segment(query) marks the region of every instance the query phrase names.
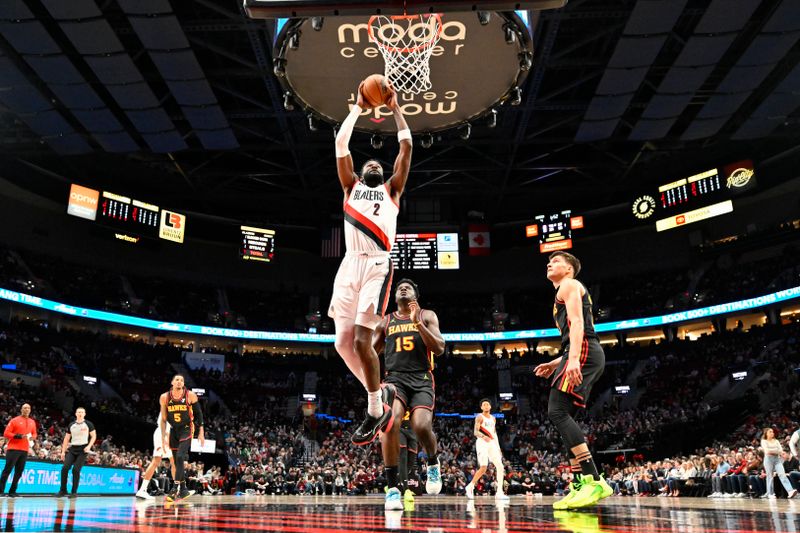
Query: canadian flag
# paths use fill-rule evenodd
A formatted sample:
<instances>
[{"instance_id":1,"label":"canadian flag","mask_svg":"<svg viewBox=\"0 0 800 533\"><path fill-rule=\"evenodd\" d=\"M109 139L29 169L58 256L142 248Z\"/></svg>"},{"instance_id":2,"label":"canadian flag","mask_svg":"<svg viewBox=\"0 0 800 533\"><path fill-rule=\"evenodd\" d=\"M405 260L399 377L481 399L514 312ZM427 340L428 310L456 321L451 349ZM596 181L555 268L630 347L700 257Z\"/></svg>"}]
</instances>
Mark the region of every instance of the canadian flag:
<instances>
[{"instance_id":1,"label":"canadian flag","mask_svg":"<svg viewBox=\"0 0 800 533\"><path fill-rule=\"evenodd\" d=\"M490 255L490 233L488 225L480 224L471 224L468 226L469 248L469 256Z\"/></svg>"}]
</instances>

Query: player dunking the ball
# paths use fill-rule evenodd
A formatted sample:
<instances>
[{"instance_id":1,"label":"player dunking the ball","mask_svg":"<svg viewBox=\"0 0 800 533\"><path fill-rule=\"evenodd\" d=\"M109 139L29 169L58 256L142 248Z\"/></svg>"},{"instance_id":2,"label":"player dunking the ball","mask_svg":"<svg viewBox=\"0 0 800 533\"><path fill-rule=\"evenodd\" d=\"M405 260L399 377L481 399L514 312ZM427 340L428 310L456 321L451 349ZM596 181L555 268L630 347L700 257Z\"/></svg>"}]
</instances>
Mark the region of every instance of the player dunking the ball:
<instances>
[{"instance_id":1,"label":"player dunking the ball","mask_svg":"<svg viewBox=\"0 0 800 533\"><path fill-rule=\"evenodd\" d=\"M436 437L432 428L435 393L433 373L434 357L444 352L445 343L439 328L439 321L435 312L419 307L419 288L412 280L404 279L398 282L396 292L397 311L389 316L377 326L374 339L376 349L384 352L387 375L385 381L387 390L391 390L395 397L393 408L396 423L382 435L382 448L389 491L386 495L385 508L391 510L403 509L398 476L400 445L400 425L406 411L410 411L410 422L412 430L424 447L428 457L426 490L427 494L439 494L442 484Z\"/></svg>"},{"instance_id":2,"label":"player dunking the ball","mask_svg":"<svg viewBox=\"0 0 800 533\"><path fill-rule=\"evenodd\" d=\"M332 299L328 314L334 320L336 333L335 348L351 371L366 389L368 398L367 412L364 420L353 433L351 440L355 445L366 445L372 442L381 430L388 430L393 421L391 405L395 402L389 390L383 398L380 383L380 363L372 343L373 331L383 318L391 291L393 268L389 253L394 242L399 204L409 173L412 149L411 133L400 108L396 93L390 91L385 104L393 113L398 130L399 153L395 161L392 175L387 182L384 178L384 170L377 160L369 160L362 166L360 175L355 173L353 160L349 150L349 141L355 124L362 110L368 106L360 88L357 101L342 124L336 137L337 172L344 194L344 222L346 253L335 278Z\"/></svg>"},{"instance_id":3,"label":"player dunking the ball","mask_svg":"<svg viewBox=\"0 0 800 533\"><path fill-rule=\"evenodd\" d=\"M161 415L159 423L159 427L163 440L163 449L170 449L174 458L175 466L175 489L167 497L167 501L180 501L190 496L194 493L186 488L185 477L185 464L188 459L192 438L194 437L195 427L199 428L198 438L202 447L205 441L203 423L203 414L197 396L194 392L186 390L183 375L177 374L172 378L171 389L160 396ZM170 432L166 433L166 423L170 425Z\"/></svg>"},{"instance_id":4,"label":"player dunking the ball","mask_svg":"<svg viewBox=\"0 0 800 533\"><path fill-rule=\"evenodd\" d=\"M590 506L613 494L613 490L599 474L582 431L573 418L579 408L585 408L592 386L603 374L605 363L605 355L595 331L592 310L592 300L586 288L575 279L581 268L580 262L574 255L561 251L550 254L547 269L547 277L556 290L553 312L556 324L561 334L561 356L551 362L539 365L534 370L538 377L552 378L548 404L548 416L564 440L574 479L567 496L553 504L554 509L572 509Z\"/></svg>"}]
</instances>

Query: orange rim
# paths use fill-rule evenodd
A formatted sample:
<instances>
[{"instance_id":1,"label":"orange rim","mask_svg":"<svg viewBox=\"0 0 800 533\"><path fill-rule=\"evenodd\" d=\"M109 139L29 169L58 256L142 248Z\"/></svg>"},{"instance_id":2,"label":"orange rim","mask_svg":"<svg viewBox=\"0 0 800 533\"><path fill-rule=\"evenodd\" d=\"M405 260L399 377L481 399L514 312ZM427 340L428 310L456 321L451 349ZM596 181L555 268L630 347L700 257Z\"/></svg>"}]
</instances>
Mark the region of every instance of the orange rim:
<instances>
[{"instance_id":1,"label":"orange rim","mask_svg":"<svg viewBox=\"0 0 800 533\"><path fill-rule=\"evenodd\" d=\"M434 45L441 35L442 29L441 15L436 13L425 15L396 15L385 17L393 20L411 20L427 16L429 21L432 16L437 20L437 32L427 41L417 46L401 48L386 45L376 39L373 30L373 22L381 16L379 15L374 15L370 17L368 24L368 33L371 41L375 43L380 48L387 51L397 53L403 53L403 54L426 49Z\"/></svg>"}]
</instances>

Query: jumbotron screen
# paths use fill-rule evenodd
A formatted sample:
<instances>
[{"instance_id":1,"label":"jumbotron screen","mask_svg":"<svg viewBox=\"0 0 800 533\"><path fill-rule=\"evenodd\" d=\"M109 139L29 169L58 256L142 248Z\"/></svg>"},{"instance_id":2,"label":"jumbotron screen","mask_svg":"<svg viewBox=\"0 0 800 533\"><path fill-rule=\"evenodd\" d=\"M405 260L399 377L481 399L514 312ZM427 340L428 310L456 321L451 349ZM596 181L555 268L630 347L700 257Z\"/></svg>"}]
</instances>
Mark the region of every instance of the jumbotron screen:
<instances>
[{"instance_id":1,"label":"jumbotron screen","mask_svg":"<svg viewBox=\"0 0 800 533\"><path fill-rule=\"evenodd\" d=\"M244 260L266 262L270 262L274 259L275 241L275 231L270 229L265 229L247 226L241 226L241 238L240 257Z\"/></svg>"},{"instance_id":2,"label":"jumbotron screen","mask_svg":"<svg viewBox=\"0 0 800 533\"><path fill-rule=\"evenodd\" d=\"M405 233L396 235L395 243L391 251L391 255L395 268L401 270L453 270L459 268L458 233Z\"/></svg>"}]
</instances>

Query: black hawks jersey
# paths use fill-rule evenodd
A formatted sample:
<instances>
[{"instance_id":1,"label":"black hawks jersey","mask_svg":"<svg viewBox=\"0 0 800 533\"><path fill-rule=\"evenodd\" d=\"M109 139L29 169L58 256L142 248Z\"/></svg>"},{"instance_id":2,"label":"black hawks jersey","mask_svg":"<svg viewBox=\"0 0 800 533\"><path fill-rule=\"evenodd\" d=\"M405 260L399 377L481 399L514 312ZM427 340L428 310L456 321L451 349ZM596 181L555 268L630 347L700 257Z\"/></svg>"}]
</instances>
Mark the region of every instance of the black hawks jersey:
<instances>
[{"instance_id":1,"label":"black hawks jersey","mask_svg":"<svg viewBox=\"0 0 800 533\"><path fill-rule=\"evenodd\" d=\"M423 372L432 371L434 366L433 353L425 345L416 325L411 320L410 316L403 316L395 312L388 316L385 331L385 348L384 352L386 371L391 372ZM422 320L424 310L420 310L420 320Z\"/></svg>"},{"instance_id":2,"label":"black hawks jersey","mask_svg":"<svg viewBox=\"0 0 800 533\"><path fill-rule=\"evenodd\" d=\"M561 341L562 347L570 343L570 326L565 303L556 297L553 309L553 314L555 322L561 334ZM594 327L594 321L592 311L593 302L587 289L584 286L584 293L582 300L582 307L584 322L584 337L588 339L596 339L597 337Z\"/></svg>"},{"instance_id":3,"label":"black hawks jersey","mask_svg":"<svg viewBox=\"0 0 800 533\"><path fill-rule=\"evenodd\" d=\"M171 390L167 392L167 421L173 431L180 433L184 431L191 431L193 434L193 411L192 407L188 402L187 389L184 388L182 396L178 398L174 398Z\"/></svg>"}]
</instances>

